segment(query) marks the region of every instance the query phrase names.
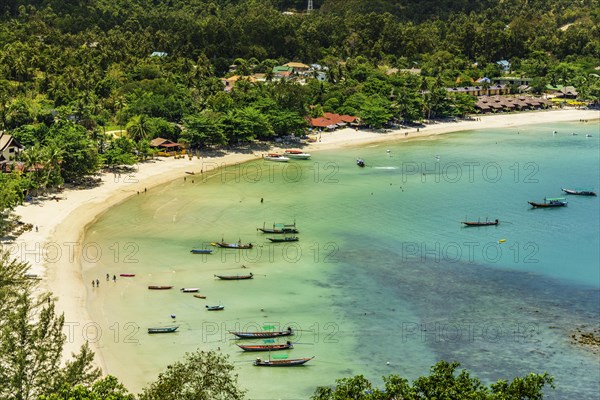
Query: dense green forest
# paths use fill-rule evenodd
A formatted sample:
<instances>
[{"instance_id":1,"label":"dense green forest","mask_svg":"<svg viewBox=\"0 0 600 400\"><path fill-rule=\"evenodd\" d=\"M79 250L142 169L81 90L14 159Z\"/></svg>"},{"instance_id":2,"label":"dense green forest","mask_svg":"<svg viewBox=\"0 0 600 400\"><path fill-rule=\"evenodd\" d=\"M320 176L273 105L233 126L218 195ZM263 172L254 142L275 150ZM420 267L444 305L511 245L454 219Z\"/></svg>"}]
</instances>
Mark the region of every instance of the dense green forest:
<instances>
[{"instance_id":1,"label":"dense green forest","mask_svg":"<svg viewBox=\"0 0 600 400\"><path fill-rule=\"evenodd\" d=\"M293 134L303 135L308 127L306 118L329 112L356 115L369 127L380 127L391 121L413 123L432 118L461 116L475 112L473 96L449 93L447 87L473 84L478 78L509 75L530 78L532 93L541 93L549 85L575 86L581 100L597 104L600 97L600 2L596 0L389 0L314 0L314 11L307 13L305 0L1 0L0 5L0 134L14 137L26 148L18 157L21 168L5 162L0 178L0 232L11 210L28 196L45 193L65 184L83 183L102 168L132 164L153 155L148 142L158 136L183 143L192 150L229 145ZM33 297L33 285L23 278L26 267L3 255L0 268L0 392L3 398L133 398L113 377L98 381L98 372L89 366L93 355L86 346L72 361L61 368L62 322L49 295ZM319 65L311 76L287 80L274 79L273 68L290 61ZM501 398L515 398L524 384L537 396L542 385L552 382L547 376L534 376L530 379L496 386ZM371 384L359 378L339 383L337 390L320 388L314 398L342 398L358 388L360 393ZM264 82L241 78L229 92L220 79L234 75L264 74ZM177 378L164 375L140 398L159 398L161 385ZM432 380L439 374L450 380L457 366L441 364L432 369ZM396 385L399 394L418 393L417 386L409 387L406 381L391 377L388 383ZM193 355L171 373L192 373L197 360ZM217 356L213 361L227 376L230 370L227 363ZM487 392L476 381L464 376L462 382ZM40 360L41 367L32 372L31 360ZM506 71L497 62L506 59L511 67ZM420 70L419 74L407 73L406 69ZM320 72L326 79L316 79Z\"/></svg>"}]
</instances>

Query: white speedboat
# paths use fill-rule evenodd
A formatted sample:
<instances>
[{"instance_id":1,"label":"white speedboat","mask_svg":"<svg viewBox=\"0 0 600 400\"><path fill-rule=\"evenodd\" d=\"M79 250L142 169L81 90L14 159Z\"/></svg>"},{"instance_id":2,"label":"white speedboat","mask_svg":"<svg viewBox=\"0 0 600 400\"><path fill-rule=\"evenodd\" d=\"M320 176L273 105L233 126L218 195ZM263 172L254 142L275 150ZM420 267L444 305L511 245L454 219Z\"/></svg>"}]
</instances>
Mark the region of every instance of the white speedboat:
<instances>
[{"instance_id":1,"label":"white speedboat","mask_svg":"<svg viewBox=\"0 0 600 400\"><path fill-rule=\"evenodd\" d=\"M265 160L279 162L288 162L289 160L289 158L282 155L281 154L269 153L264 158Z\"/></svg>"},{"instance_id":2,"label":"white speedboat","mask_svg":"<svg viewBox=\"0 0 600 400\"><path fill-rule=\"evenodd\" d=\"M303 152L302 150L296 149L288 149L286 150L285 151L285 155L290 158L295 159L309 159L311 156L311 154Z\"/></svg>"}]
</instances>

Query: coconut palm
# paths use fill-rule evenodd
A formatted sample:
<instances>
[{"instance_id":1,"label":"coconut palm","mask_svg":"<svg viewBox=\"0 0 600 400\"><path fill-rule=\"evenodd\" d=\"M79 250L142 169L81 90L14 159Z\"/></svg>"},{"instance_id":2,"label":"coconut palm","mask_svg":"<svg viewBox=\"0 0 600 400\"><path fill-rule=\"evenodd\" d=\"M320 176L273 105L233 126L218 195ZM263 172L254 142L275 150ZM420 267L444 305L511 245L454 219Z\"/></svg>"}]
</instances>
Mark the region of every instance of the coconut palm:
<instances>
[{"instance_id":1,"label":"coconut palm","mask_svg":"<svg viewBox=\"0 0 600 400\"><path fill-rule=\"evenodd\" d=\"M146 139L148 135L149 125L148 120L146 115L136 115L127 123L126 129L128 137L136 142Z\"/></svg>"}]
</instances>

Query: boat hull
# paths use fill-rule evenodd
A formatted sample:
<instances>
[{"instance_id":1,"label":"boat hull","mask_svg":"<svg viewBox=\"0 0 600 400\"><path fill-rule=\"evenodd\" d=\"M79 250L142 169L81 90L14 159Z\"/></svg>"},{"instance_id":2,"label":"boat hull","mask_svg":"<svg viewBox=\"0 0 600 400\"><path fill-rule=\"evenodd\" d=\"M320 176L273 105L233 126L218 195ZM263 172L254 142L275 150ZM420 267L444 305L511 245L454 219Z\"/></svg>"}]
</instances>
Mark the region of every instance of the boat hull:
<instances>
[{"instance_id":1,"label":"boat hull","mask_svg":"<svg viewBox=\"0 0 600 400\"><path fill-rule=\"evenodd\" d=\"M242 280L253 279L253 274L248 274L250 275L240 275L232 276L214 275L214 276L222 280Z\"/></svg>"},{"instance_id":2,"label":"boat hull","mask_svg":"<svg viewBox=\"0 0 600 400\"><path fill-rule=\"evenodd\" d=\"M154 328L148 328L148 333L151 334L167 333L171 333L175 332L178 328L178 326L174 326L176 327L172 327Z\"/></svg>"},{"instance_id":3,"label":"boat hull","mask_svg":"<svg viewBox=\"0 0 600 400\"><path fill-rule=\"evenodd\" d=\"M250 249L254 246L251 243L247 244L232 243L216 242L217 246L222 248L239 249Z\"/></svg>"},{"instance_id":4,"label":"boat hull","mask_svg":"<svg viewBox=\"0 0 600 400\"><path fill-rule=\"evenodd\" d=\"M190 251L192 254L210 254L214 251L213 250L195 249L194 249Z\"/></svg>"},{"instance_id":5,"label":"boat hull","mask_svg":"<svg viewBox=\"0 0 600 400\"><path fill-rule=\"evenodd\" d=\"M290 343L286 344L266 345L238 345L241 349L247 352L253 352L274 351L279 351L284 350L293 349L293 345Z\"/></svg>"},{"instance_id":6,"label":"boat hull","mask_svg":"<svg viewBox=\"0 0 600 400\"><path fill-rule=\"evenodd\" d=\"M287 367L300 366L313 359L314 357L309 358L294 359L286 360L263 360L259 359L255 360L253 364L254 366L271 367Z\"/></svg>"},{"instance_id":7,"label":"boat hull","mask_svg":"<svg viewBox=\"0 0 600 400\"><path fill-rule=\"evenodd\" d=\"M564 189L560 189L564 192L568 194L574 195L589 196L597 196L597 194L595 192L586 190L580 190Z\"/></svg>"},{"instance_id":8,"label":"boat hull","mask_svg":"<svg viewBox=\"0 0 600 400\"><path fill-rule=\"evenodd\" d=\"M557 202L547 203L527 202L534 208L550 208L563 207L567 205L567 203L565 202Z\"/></svg>"},{"instance_id":9,"label":"boat hull","mask_svg":"<svg viewBox=\"0 0 600 400\"><path fill-rule=\"evenodd\" d=\"M269 338L289 336L293 335L293 330L287 330L285 331L259 332L237 332L231 331L229 332L241 339L245 339L258 338L260 339L265 338Z\"/></svg>"},{"instance_id":10,"label":"boat hull","mask_svg":"<svg viewBox=\"0 0 600 400\"><path fill-rule=\"evenodd\" d=\"M172 289L173 286L164 286L152 285L147 287L149 288L147 289L154 290L165 290Z\"/></svg>"}]
</instances>

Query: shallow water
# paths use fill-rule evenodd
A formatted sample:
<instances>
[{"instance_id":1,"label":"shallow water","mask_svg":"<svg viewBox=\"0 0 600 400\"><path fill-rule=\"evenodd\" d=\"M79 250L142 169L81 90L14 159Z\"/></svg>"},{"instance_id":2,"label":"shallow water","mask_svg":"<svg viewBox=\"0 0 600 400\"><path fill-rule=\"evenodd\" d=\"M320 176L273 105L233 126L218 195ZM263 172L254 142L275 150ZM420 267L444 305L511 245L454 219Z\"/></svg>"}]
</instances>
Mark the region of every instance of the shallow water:
<instances>
[{"instance_id":1,"label":"shallow water","mask_svg":"<svg viewBox=\"0 0 600 400\"><path fill-rule=\"evenodd\" d=\"M568 207L548 210L531 209L526 201L561 196L560 187L600 189L598 126L587 124L553 124L497 130L471 131L438 137L313 154L312 160L281 164L258 161L217 171L208 176L188 177L149 191L109 210L85 235L90 251L83 264L85 282L100 277L100 288L88 288L90 313L101 333L98 340L109 372L118 376L136 393L170 363L198 348L223 351L235 363L240 384L252 399L307 399L317 385L330 385L338 378L362 373L379 385L381 376L393 373L416 379L439 359L456 360L486 382L545 370L556 376L557 390L549 392L548 398L596 398L600 379L598 358L569 342L570 333L578 327L598 326L600 297L598 197L568 196ZM304 367L272 370L250 366L256 354L242 354L228 330L258 330L296 327L295 348L288 352L290 358L317 356ZM270 244L256 229L264 224L297 221L300 243ZM191 248L213 248L209 243L221 240L256 244L252 250L217 249L209 256L189 254ZM500 219L498 227L462 228L460 220ZM254 272L254 280L226 282L214 279L214 274L242 274ZM147 327L180 325L176 334L146 335ZM199 287L206 301L178 291L180 287ZM136 277L104 282L105 274L136 273ZM150 284L174 285L171 291L147 291ZM223 312L206 312L204 306L224 304ZM359 157L366 160L366 168L357 168L354 162Z\"/></svg>"}]
</instances>

